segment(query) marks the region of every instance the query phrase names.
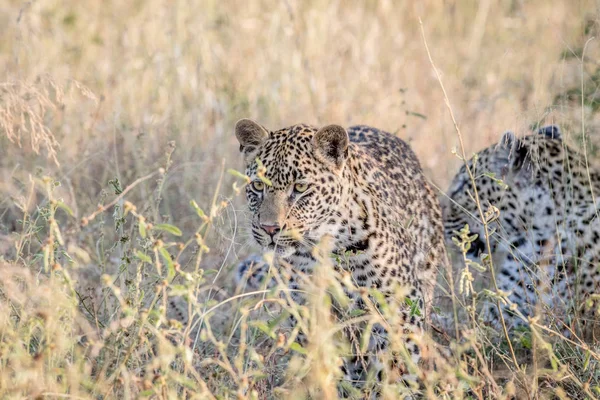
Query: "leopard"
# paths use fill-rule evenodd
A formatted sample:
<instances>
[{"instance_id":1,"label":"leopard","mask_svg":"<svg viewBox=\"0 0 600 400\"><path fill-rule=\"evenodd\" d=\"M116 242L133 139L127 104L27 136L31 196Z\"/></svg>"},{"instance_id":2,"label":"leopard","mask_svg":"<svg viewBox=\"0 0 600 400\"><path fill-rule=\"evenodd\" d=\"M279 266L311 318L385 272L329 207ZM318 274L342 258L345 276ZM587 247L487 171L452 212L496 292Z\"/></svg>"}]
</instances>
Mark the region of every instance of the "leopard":
<instances>
[{"instance_id":1,"label":"leopard","mask_svg":"<svg viewBox=\"0 0 600 400\"><path fill-rule=\"evenodd\" d=\"M530 328L534 318L541 315L543 322L565 333L586 332L585 321L597 321L600 310L595 306L600 286L600 224L598 218L600 187L600 170L583 154L566 143L558 125L547 125L520 138L512 131L504 132L500 141L478 152L465 162L453 179L442 203L445 234L451 255L459 251L451 241L466 224L474 239L466 249L467 258L484 266L491 265L495 275L496 287L487 287L500 296L500 307L492 294L485 302L481 315L485 323L500 329L503 323L509 329Z\"/></svg>"},{"instance_id":2,"label":"leopard","mask_svg":"<svg viewBox=\"0 0 600 400\"><path fill-rule=\"evenodd\" d=\"M274 262L266 263L262 257L251 257L240 264L236 276L254 288L267 278L266 286L274 286L273 279L268 278L271 263L276 270L286 270L286 283L292 294L301 293L306 277L312 277L318 264L315 247L324 240L330 243L332 258L344 257L344 263L335 263L334 267L347 274L357 289L375 289L393 307L400 323L394 327L373 326L366 352L343 358L342 364L342 380L359 390L366 391L366 377L375 375L380 383L383 379L382 355L389 346L385 337L389 329L403 334L403 345L411 362L418 365L422 352L414 339L425 331L438 270L448 267L439 200L425 176L417 157L408 144L396 136L364 124L346 128L334 124L319 128L306 124L298 124L273 131L250 119L241 119L235 126L235 134L243 156L248 183L245 188L248 211L249 233L264 254L271 254ZM347 308L369 310L363 297L345 287L347 295L352 299ZM397 299L398 287L405 288L405 299ZM409 379L407 368L401 368L400 380ZM305 301L300 294L294 300Z\"/></svg>"}]
</instances>

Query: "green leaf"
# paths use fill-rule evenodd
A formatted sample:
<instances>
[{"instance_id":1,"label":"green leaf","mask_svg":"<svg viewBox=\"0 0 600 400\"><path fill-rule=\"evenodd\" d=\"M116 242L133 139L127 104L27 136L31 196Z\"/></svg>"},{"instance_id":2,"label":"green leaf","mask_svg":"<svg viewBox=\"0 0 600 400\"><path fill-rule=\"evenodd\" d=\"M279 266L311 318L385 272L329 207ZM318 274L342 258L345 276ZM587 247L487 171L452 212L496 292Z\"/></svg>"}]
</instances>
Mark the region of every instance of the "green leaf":
<instances>
[{"instance_id":1,"label":"green leaf","mask_svg":"<svg viewBox=\"0 0 600 400\"><path fill-rule=\"evenodd\" d=\"M147 319L148 323L157 328L159 324L161 319L161 315L159 311L155 309L151 309L153 310L149 311Z\"/></svg>"},{"instance_id":2,"label":"green leaf","mask_svg":"<svg viewBox=\"0 0 600 400\"><path fill-rule=\"evenodd\" d=\"M152 259L147 255L138 250L135 252L135 256L142 261L147 263L152 264Z\"/></svg>"},{"instance_id":3,"label":"green leaf","mask_svg":"<svg viewBox=\"0 0 600 400\"><path fill-rule=\"evenodd\" d=\"M330 290L331 295L336 302L342 307L347 307L349 302L349 298L348 297L344 291L342 286L338 284L333 284ZM327 300L327 307L331 307L331 300L330 298L328 302ZM329 298L329 296L326 297Z\"/></svg>"},{"instance_id":4,"label":"green leaf","mask_svg":"<svg viewBox=\"0 0 600 400\"><path fill-rule=\"evenodd\" d=\"M361 341L360 345L360 349L363 353L367 351L372 333L372 325L369 324L361 335L360 341Z\"/></svg>"},{"instance_id":5,"label":"green leaf","mask_svg":"<svg viewBox=\"0 0 600 400\"><path fill-rule=\"evenodd\" d=\"M406 115L409 115L424 119L425 120L427 120L427 116L423 114L417 112L411 111L405 111Z\"/></svg>"},{"instance_id":6,"label":"green leaf","mask_svg":"<svg viewBox=\"0 0 600 400\"><path fill-rule=\"evenodd\" d=\"M272 182L267 178L263 175L258 175L259 179L266 185L268 186L272 186Z\"/></svg>"},{"instance_id":7,"label":"green leaf","mask_svg":"<svg viewBox=\"0 0 600 400\"><path fill-rule=\"evenodd\" d=\"M153 226L153 230L158 230L167 232L172 234L176 236L181 236L182 234L181 230L178 228L172 225L168 224L158 224Z\"/></svg>"},{"instance_id":8,"label":"green leaf","mask_svg":"<svg viewBox=\"0 0 600 400\"><path fill-rule=\"evenodd\" d=\"M258 166L257 173L258 178L264 183L268 186L272 186L272 182L267 178L265 177L266 167L265 168L262 162L259 158L256 158L255 160Z\"/></svg>"},{"instance_id":9,"label":"green leaf","mask_svg":"<svg viewBox=\"0 0 600 400\"><path fill-rule=\"evenodd\" d=\"M166 263L168 268L167 276L167 280L172 280L172 279L175 275L175 269L174 264L168 251L163 247L162 246L159 250L159 251Z\"/></svg>"},{"instance_id":10,"label":"green leaf","mask_svg":"<svg viewBox=\"0 0 600 400\"><path fill-rule=\"evenodd\" d=\"M139 233L141 237L145 239L147 235L146 228L147 226L145 222L141 221L139 221Z\"/></svg>"},{"instance_id":11,"label":"green leaf","mask_svg":"<svg viewBox=\"0 0 600 400\"><path fill-rule=\"evenodd\" d=\"M218 273L218 270L214 269L205 269L203 273L205 277L206 276L213 275Z\"/></svg>"},{"instance_id":12,"label":"green leaf","mask_svg":"<svg viewBox=\"0 0 600 400\"><path fill-rule=\"evenodd\" d=\"M357 309L359 308L353 310L349 313L349 317L354 318L354 317L358 317L363 315L366 314L366 311L361 309Z\"/></svg>"},{"instance_id":13,"label":"green leaf","mask_svg":"<svg viewBox=\"0 0 600 400\"><path fill-rule=\"evenodd\" d=\"M56 206L61 209L71 216L74 216L74 214L71 208L61 201L57 201Z\"/></svg>"},{"instance_id":14,"label":"green leaf","mask_svg":"<svg viewBox=\"0 0 600 400\"><path fill-rule=\"evenodd\" d=\"M188 294L189 292L188 288L184 285L170 285L170 296L184 296Z\"/></svg>"},{"instance_id":15,"label":"green leaf","mask_svg":"<svg viewBox=\"0 0 600 400\"><path fill-rule=\"evenodd\" d=\"M375 302L379 307L382 312L386 312L386 311L389 307L386 299L383 293L375 288L371 288L370 290L369 288L369 293L375 301Z\"/></svg>"},{"instance_id":16,"label":"green leaf","mask_svg":"<svg viewBox=\"0 0 600 400\"><path fill-rule=\"evenodd\" d=\"M227 172L228 173L235 177L239 178L247 182L248 183L250 182L250 178L244 174L236 170L232 169L228 169Z\"/></svg>"},{"instance_id":17,"label":"green leaf","mask_svg":"<svg viewBox=\"0 0 600 400\"><path fill-rule=\"evenodd\" d=\"M353 384L349 381L343 380L339 382L339 387L343 389L345 393L349 393L352 397L349 398L361 398L361 394L360 390L353 386Z\"/></svg>"},{"instance_id":18,"label":"green leaf","mask_svg":"<svg viewBox=\"0 0 600 400\"><path fill-rule=\"evenodd\" d=\"M193 199L192 201L191 199L190 204L194 209L200 218L206 218L206 214L204 212Z\"/></svg>"},{"instance_id":19,"label":"green leaf","mask_svg":"<svg viewBox=\"0 0 600 400\"><path fill-rule=\"evenodd\" d=\"M114 179L109 181L108 183L113 186L116 195L118 195L122 193L123 191L121 184L117 178Z\"/></svg>"},{"instance_id":20,"label":"green leaf","mask_svg":"<svg viewBox=\"0 0 600 400\"><path fill-rule=\"evenodd\" d=\"M63 251L60 252L68 261L70 264L74 264L74 260L73 259L67 252L63 250Z\"/></svg>"},{"instance_id":21,"label":"green leaf","mask_svg":"<svg viewBox=\"0 0 600 400\"><path fill-rule=\"evenodd\" d=\"M173 374L171 379L174 379L178 383L183 386L191 390L197 390L196 382L193 380L181 375L177 374Z\"/></svg>"},{"instance_id":22,"label":"green leaf","mask_svg":"<svg viewBox=\"0 0 600 400\"><path fill-rule=\"evenodd\" d=\"M590 350L587 350L586 352L585 359L583 365L583 370L585 371L588 369L591 358L591 354Z\"/></svg>"},{"instance_id":23,"label":"green leaf","mask_svg":"<svg viewBox=\"0 0 600 400\"><path fill-rule=\"evenodd\" d=\"M499 185L504 189L506 189L510 186L509 185L505 183L502 179L498 178L496 178L496 174L495 173L487 172L485 173L482 174L482 175L487 177Z\"/></svg>"},{"instance_id":24,"label":"green leaf","mask_svg":"<svg viewBox=\"0 0 600 400\"><path fill-rule=\"evenodd\" d=\"M250 324L255 327L264 333L268 336L274 339L276 337L272 327L268 326L265 322L261 321L254 321Z\"/></svg>"},{"instance_id":25,"label":"green leaf","mask_svg":"<svg viewBox=\"0 0 600 400\"><path fill-rule=\"evenodd\" d=\"M289 318L290 314L287 310L284 309L277 317L272 319L273 320L268 321L268 325L269 329L273 330L283 322L287 320Z\"/></svg>"},{"instance_id":26,"label":"green leaf","mask_svg":"<svg viewBox=\"0 0 600 400\"><path fill-rule=\"evenodd\" d=\"M522 337L521 335L520 341L522 346L527 349L532 349L532 345L531 338L527 335L523 335Z\"/></svg>"},{"instance_id":27,"label":"green leaf","mask_svg":"<svg viewBox=\"0 0 600 400\"><path fill-rule=\"evenodd\" d=\"M549 358L550 358L550 360L553 372L554 371L558 371L558 361L556 357L552 353Z\"/></svg>"},{"instance_id":28,"label":"green leaf","mask_svg":"<svg viewBox=\"0 0 600 400\"><path fill-rule=\"evenodd\" d=\"M288 347L293 350L301 354L306 355L307 353L306 349L303 348L299 343L295 342L294 342Z\"/></svg>"},{"instance_id":29,"label":"green leaf","mask_svg":"<svg viewBox=\"0 0 600 400\"><path fill-rule=\"evenodd\" d=\"M422 314L417 302L412 301L410 298L405 298L405 303L410 306L410 316L422 316Z\"/></svg>"}]
</instances>

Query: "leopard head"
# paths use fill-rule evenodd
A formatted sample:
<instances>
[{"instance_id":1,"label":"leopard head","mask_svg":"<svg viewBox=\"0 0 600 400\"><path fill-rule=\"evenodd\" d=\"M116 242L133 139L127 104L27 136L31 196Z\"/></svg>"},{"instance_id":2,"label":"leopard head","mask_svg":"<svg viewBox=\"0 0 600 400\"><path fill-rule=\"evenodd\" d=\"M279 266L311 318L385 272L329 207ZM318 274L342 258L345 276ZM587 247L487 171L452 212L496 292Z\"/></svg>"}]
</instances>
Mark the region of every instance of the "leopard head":
<instances>
[{"instance_id":1,"label":"leopard head","mask_svg":"<svg viewBox=\"0 0 600 400\"><path fill-rule=\"evenodd\" d=\"M535 186L544 165L554 152L561 152L560 137L561 133L558 127L552 125L540 128L536 134L518 138L511 132L504 133L500 142L479 152L464 164L454 178L447 192L447 197L442 199L445 235L448 242L457 236L456 232L468 224L471 232L477 234L478 238L472 243L468 255L474 259L479 253L486 251L485 234L476 200L475 191L485 218L492 222L490 231L497 231L491 247L493 252L502 235L511 237L525 231L526 227L522 226L525 215L534 215L524 209L533 206L533 202L526 202L535 195L537 205L541 206L544 187Z\"/></svg>"},{"instance_id":2,"label":"leopard head","mask_svg":"<svg viewBox=\"0 0 600 400\"><path fill-rule=\"evenodd\" d=\"M250 226L253 238L265 250L270 250L282 257L290 256L301 246L310 246L317 242L325 233L323 227L335 217L341 204L343 192L343 173L348 156L349 140L346 130L340 126L331 125L318 129L311 126L300 124L276 131L270 131L259 124L248 119L242 119L236 124L235 133L240 145L240 150L243 154L246 168L245 172L251 181L246 187L246 198L251 215Z\"/></svg>"}]
</instances>

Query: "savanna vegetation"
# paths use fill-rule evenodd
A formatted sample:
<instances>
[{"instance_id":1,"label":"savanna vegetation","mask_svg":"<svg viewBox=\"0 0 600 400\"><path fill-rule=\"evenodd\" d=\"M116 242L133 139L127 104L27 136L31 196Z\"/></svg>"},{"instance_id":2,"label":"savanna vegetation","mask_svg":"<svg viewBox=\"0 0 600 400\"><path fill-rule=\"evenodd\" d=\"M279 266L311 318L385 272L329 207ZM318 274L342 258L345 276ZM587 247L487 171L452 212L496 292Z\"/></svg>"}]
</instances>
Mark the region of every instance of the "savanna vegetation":
<instances>
[{"instance_id":1,"label":"savanna vegetation","mask_svg":"<svg viewBox=\"0 0 600 400\"><path fill-rule=\"evenodd\" d=\"M256 249L247 230L243 188L246 183L232 127L239 118L250 117L273 129L301 122L316 124L368 124L392 132L410 143L441 197L462 160L459 137L448 109L452 109L468 155L498 140L504 129L523 134L542 123L560 124L567 142L596 158L600 137L600 25L598 4L587 0L525 1L391 1L207 0L143 1L5 0L0 3L0 301L0 398L129 399L133 398L184 399L335 398L340 354L345 350L337 334L341 328L330 317L331 293L337 279L331 268L323 268L308 290L311 306L293 307L280 296L285 287L249 292L233 283L233 267ZM425 398L466 399L600 399L600 348L597 342L546 330L493 331L479 321L477 295L490 271L466 266L456 245L453 271L440 271L432 329L422 342L439 346L424 356L433 366L413 366ZM287 312L296 315L307 331L309 346L302 349L280 325ZM383 397L396 399L401 388L391 385L382 388ZM467 291L469 273L478 284ZM458 243L470 241L466 232Z\"/></svg>"}]
</instances>

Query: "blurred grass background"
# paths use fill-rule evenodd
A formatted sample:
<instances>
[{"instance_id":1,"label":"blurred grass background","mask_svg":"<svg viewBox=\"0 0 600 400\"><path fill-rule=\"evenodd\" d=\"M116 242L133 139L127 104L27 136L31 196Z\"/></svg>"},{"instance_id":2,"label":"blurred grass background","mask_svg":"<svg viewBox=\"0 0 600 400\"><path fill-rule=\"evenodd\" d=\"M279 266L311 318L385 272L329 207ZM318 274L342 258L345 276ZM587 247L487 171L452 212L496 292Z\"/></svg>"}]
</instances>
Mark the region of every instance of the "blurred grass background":
<instances>
[{"instance_id":1,"label":"blurred grass background","mask_svg":"<svg viewBox=\"0 0 600 400\"><path fill-rule=\"evenodd\" d=\"M174 157L175 166L168 176L165 206L173 214L191 198L205 200L211 196L222 160L229 166L241 165L231 127L240 117L251 117L273 129L299 122L315 123L368 124L393 132L412 144L432 180L444 189L460 161L450 153L457 141L437 82L425 52L417 18L422 18L428 42L471 152L496 141L501 132L511 128L523 134L535 121L560 122L568 133L581 133L580 89L583 46L598 30L595 1L427 1L415 2L371 1L358 2L296 1L85 1L10 1L0 4L0 64L6 84L16 81L47 93L55 107L44 112L43 123L55 136L58 165L31 154L31 133L21 126L20 143L0 138L4 154L0 159L4 192L15 194L11 182L38 167L66 177L71 188L66 201L80 213L96 205L108 179L119 177L126 182L152 168L171 140L177 148ZM598 39L588 43L583 69L587 102L597 99L598 71ZM20 98L36 101L27 86L16 89ZM592 132L598 123L591 117L586 121ZM589 117L596 107L586 107L583 114ZM41 143L40 153L47 156L49 148Z\"/></svg>"},{"instance_id":2,"label":"blurred grass background","mask_svg":"<svg viewBox=\"0 0 600 400\"><path fill-rule=\"evenodd\" d=\"M593 1L580 0L530 1L456 0L390 1L199 0L147 1L4 0L0 5L0 253L0 260L25 264L40 272L40 249L44 249L44 231L31 221L44 217L44 206L50 202L47 175L60 182L51 195L72 210L73 217L57 212L65 244L61 244L81 266L91 268L91 285L98 284L100 274L130 271L115 284L125 291L135 274L128 260L144 241L126 245L125 216L111 209L83 227L78 223L137 179L164 168L164 176L152 176L127 193L127 197L150 222L175 224L187 238L198 230L198 217L189 200L194 200L206 211L220 207L211 223L215 229L206 237L211 249L201 266L216 269L233 264L249 251L243 230L244 202L230 187L235 178L222 171L242 167L232 125L245 116L274 129L300 122L315 124L367 124L392 132L412 144L430 180L443 191L461 162L452 152L458 141L437 80L426 53L418 22L421 17L428 44L443 80L470 153L497 141L503 131L511 129L522 135L537 123L559 123L570 143L580 145L584 129L593 146L599 142L600 76L599 5ZM105 323L114 317L114 309L104 293ZM219 285L206 290L217 292L231 285L223 274ZM184 268L193 255L179 260ZM144 274L148 288L155 282Z\"/></svg>"}]
</instances>

